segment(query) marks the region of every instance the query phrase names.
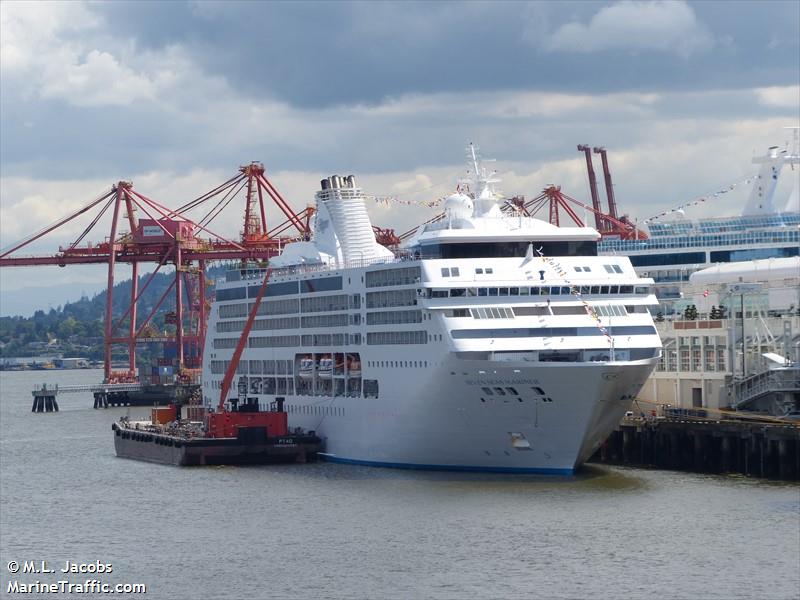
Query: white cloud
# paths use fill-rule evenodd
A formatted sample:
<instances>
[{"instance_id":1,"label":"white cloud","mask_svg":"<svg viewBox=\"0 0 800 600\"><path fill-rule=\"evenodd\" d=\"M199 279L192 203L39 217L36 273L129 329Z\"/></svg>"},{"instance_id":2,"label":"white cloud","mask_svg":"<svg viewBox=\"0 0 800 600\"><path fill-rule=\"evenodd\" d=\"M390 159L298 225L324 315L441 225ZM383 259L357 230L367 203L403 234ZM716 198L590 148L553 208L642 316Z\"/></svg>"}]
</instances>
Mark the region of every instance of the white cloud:
<instances>
[{"instance_id":1,"label":"white cloud","mask_svg":"<svg viewBox=\"0 0 800 600\"><path fill-rule=\"evenodd\" d=\"M128 105L140 99L152 99L154 95L154 85L151 80L122 64L111 54L92 49L81 63L54 65L47 69L48 75L42 80L40 90L43 98L61 98L76 106Z\"/></svg>"},{"instance_id":2,"label":"white cloud","mask_svg":"<svg viewBox=\"0 0 800 600\"><path fill-rule=\"evenodd\" d=\"M148 56L137 55L135 47L126 37L111 38L99 26L101 21L81 2L4 2L0 14L0 63L2 67L3 84L16 86L26 96L61 99L75 106L126 106L143 99L152 99L172 82L170 70L175 61L169 48L164 52L165 58L171 58L163 66L152 60L144 64L145 70L128 63ZM104 45L111 49L99 49Z\"/></svg>"},{"instance_id":3,"label":"white cloud","mask_svg":"<svg viewBox=\"0 0 800 600\"><path fill-rule=\"evenodd\" d=\"M646 50L673 53L686 57L713 46L713 38L705 26L698 21L692 8L685 2L657 2L624 1L600 9L591 19L588 24L573 22L562 25L545 42L546 49L554 51L586 53L605 50L618 49L635 51Z\"/></svg>"},{"instance_id":4,"label":"white cloud","mask_svg":"<svg viewBox=\"0 0 800 600\"><path fill-rule=\"evenodd\" d=\"M6 75L15 73L43 65L47 60L54 57L54 52L61 43L62 34L77 31L90 31L97 27L98 20L83 2L42 2L4 2L0 8L0 64Z\"/></svg>"},{"instance_id":5,"label":"white cloud","mask_svg":"<svg viewBox=\"0 0 800 600\"><path fill-rule=\"evenodd\" d=\"M776 107L800 109L800 85L794 86L778 86L759 88L755 90L756 95L760 104L767 106Z\"/></svg>"}]
</instances>

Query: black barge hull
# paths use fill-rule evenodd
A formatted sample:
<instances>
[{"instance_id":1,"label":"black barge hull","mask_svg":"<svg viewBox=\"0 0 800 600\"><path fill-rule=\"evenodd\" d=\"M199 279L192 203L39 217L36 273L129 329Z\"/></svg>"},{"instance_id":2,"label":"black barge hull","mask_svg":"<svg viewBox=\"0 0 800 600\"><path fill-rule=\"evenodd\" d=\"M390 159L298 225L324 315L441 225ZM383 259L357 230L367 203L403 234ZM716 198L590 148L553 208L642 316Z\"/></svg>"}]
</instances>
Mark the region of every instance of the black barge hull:
<instances>
[{"instance_id":1,"label":"black barge hull","mask_svg":"<svg viewBox=\"0 0 800 600\"><path fill-rule=\"evenodd\" d=\"M112 427L117 457L134 459L169 465L183 466L289 463L315 461L322 445L321 439L314 435L290 435L273 438L268 438L263 428L241 429L237 438L185 438L167 434L125 427L114 423Z\"/></svg>"}]
</instances>

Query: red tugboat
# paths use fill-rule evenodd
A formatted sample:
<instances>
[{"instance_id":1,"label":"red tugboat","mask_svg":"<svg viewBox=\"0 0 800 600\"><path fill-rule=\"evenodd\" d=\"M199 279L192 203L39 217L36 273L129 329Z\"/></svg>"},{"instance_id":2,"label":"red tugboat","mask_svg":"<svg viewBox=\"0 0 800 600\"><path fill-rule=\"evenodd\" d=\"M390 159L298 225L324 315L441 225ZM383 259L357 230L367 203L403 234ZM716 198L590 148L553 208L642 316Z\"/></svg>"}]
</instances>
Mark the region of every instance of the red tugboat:
<instances>
[{"instance_id":1,"label":"red tugboat","mask_svg":"<svg viewBox=\"0 0 800 600\"><path fill-rule=\"evenodd\" d=\"M255 400L246 398L246 389L239 389L239 394L244 396L244 401L234 398L227 398L238 364L267 285L272 270L268 270L222 382L218 411L205 413L202 421L182 420L180 406L172 404L165 408L153 408L150 421L131 421L124 417L112 425L117 456L180 466L235 464L260 464L280 462L304 462L315 459L323 441L312 431L289 431L287 415L283 407L284 398L277 398L266 411Z\"/></svg>"}]
</instances>

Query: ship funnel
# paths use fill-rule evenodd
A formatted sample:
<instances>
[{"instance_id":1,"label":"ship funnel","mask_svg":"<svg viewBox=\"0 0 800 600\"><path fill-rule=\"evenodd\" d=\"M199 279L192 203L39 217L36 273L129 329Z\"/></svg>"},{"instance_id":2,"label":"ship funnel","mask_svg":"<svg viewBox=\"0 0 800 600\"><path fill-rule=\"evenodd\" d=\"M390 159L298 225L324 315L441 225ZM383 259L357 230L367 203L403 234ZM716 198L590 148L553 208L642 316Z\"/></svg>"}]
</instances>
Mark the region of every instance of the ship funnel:
<instances>
[{"instance_id":1,"label":"ship funnel","mask_svg":"<svg viewBox=\"0 0 800 600\"><path fill-rule=\"evenodd\" d=\"M321 189L323 190L327 190L331 188L331 182L330 178L325 178L320 181Z\"/></svg>"},{"instance_id":2,"label":"ship funnel","mask_svg":"<svg viewBox=\"0 0 800 600\"><path fill-rule=\"evenodd\" d=\"M355 188L355 176L353 175L349 175L344 179L346 179L347 187L351 188Z\"/></svg>"}]
</instances>

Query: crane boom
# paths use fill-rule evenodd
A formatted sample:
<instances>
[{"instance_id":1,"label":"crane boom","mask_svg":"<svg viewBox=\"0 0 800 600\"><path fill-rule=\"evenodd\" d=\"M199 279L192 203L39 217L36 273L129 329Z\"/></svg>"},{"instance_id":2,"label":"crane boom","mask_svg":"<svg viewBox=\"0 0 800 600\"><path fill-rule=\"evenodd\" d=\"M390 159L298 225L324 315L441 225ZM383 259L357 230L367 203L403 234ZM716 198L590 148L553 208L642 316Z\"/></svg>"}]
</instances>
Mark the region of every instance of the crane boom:
<instances>
[{"instance_id":1,"label":"crane boom","mask_svg":"<svg viewBox=\"0 0 800 600\"><path fill-rule=\"evenodd\" d=\"M218 406L218 412L224 411L224 405L240 360L243 351L246 344L256 315L267 286L268 281L272 272L270 267L266 273L255 300L253 307L250 312L241 335L238 341L230 363L226 371L221 385L220 398Z\"/></svg>"}]
</instances>

